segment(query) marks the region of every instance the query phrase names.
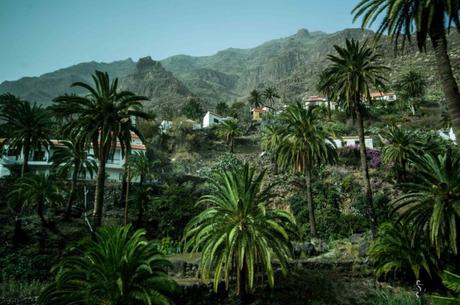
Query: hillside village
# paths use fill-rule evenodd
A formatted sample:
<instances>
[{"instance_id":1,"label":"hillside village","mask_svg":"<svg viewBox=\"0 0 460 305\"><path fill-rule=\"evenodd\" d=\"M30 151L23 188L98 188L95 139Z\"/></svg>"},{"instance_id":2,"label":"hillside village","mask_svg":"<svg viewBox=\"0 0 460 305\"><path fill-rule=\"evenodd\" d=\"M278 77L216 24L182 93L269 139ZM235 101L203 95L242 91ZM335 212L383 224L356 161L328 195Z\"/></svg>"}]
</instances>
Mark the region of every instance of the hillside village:
<instances>
[{"instance_id":1,"label":"hillside village","mask_svg":"<svg viewBox=\"0 0 460 305\"><path fill-rule=\"evenodd\" d=\"M155 61L150 56L107 63L87 62L37 76L0 83L0 305L404 305L448 305L460 303L460 92L457 85L460 68L460 34L445 28L447 24L460 28L460 4L454 1L423 1L363 0L356 3L352 15L362 23L362 29L347 29L330 34L305 30L246 49L229 48L208 56L178 55ZM382 16L384 20L377 32L365 29Z\"/></svg>"}]
</instances>

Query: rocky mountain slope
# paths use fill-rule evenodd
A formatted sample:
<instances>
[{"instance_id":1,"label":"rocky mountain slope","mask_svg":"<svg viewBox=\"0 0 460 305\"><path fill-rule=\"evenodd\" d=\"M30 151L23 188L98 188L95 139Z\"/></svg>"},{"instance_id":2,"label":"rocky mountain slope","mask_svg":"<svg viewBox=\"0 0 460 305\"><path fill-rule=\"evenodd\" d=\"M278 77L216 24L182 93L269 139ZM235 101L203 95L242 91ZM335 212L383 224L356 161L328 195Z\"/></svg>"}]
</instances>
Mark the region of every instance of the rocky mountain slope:
<instances>
[{"instance_id":1,"label":"rocky mountain slope","mask_svg":"<svg viewBox=\"0 0 460 305\"><path fill-rule=\"evenodd\" d=\"M348 29L331 34L320 32L310 32L302 28L294 35L284 38L272 40L250 49L238 49L232 48L221 51L212 56L196 57L184 55L173 56L160 61L155 61L148 57L140 59L137 63L129 59L106 64L93 62L80 64L36 77L26 77L16 81L7 81L0 84L0 93L10 92L32 101L48 103L57 95L71 92L80 93L69 88L71 83L77 81L91 81L90 74L96 69L109 72L112 77L119 77L122 87L151 98L150 106L165 104L178 105L191 96L201 97L210 108L220 101L232 101L245 98L251 89L272 85L278 88L284 102L296 101L304 96L317 94L316 89L317 75L327 64L327 54L334 52L333 46L344 42L345 38L363 39L372 38L373 32L356 29ZM394 80L401 71L410 67L421 70L426 76L430 84L429 95L442 97L436 76L436 67L432 53L419 53L414 47L408 48L402 56L394 57L393 47L387 39L383 39L381 48L384 55L384 60L392 69L387 78ZM451 33L449 39L451 56L454 70L456 74L460 71L460 38L458 33Z\"/></svg>"}]
</instances>

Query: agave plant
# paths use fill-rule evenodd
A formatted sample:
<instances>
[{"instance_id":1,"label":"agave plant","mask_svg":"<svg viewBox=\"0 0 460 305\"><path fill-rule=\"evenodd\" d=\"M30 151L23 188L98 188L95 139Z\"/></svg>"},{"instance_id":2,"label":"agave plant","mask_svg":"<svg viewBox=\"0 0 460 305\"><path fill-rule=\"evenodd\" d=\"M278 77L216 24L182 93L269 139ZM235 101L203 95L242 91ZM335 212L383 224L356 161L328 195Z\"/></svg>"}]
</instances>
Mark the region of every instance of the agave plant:
<instances>
[{"instance_id":1,"label":"agave plant","mask_svg":"<svg viewBox=\"0 0 460 305\"><path fill-rule=\"evenodd\" d=\"M44 289L38 299L38 305L66 305L70 304L81 305L93 304L98 305L149 305L153 304L162 305L167 305L171 304L167 295L173 292L175 288L175 282L167 276L166 269L171 266L169 261L164 258L156 249L155 245L145 239L145 231L139 230L131 233L130 226L123 227L102 227L96 234L95 240L85 240L76 249L82 255L66 257L53 269L56 274L55 281Z\"/></svg>"}]
</instances>

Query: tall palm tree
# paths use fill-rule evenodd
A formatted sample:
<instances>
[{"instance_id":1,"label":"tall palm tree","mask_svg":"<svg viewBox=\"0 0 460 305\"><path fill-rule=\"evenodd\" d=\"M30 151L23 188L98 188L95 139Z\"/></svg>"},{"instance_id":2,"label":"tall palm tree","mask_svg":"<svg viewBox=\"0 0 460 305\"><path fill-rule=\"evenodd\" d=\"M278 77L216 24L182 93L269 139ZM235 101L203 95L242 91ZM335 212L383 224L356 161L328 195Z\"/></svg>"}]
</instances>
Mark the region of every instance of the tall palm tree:
<instances>
[{"instance_id":1,"label":"tall palm tree","mask_svg":"<svg viewBox=\"0 0 460 305\"><path fill-rule=\"evenodd\" d=\"M370 91L372 87L379 88L384 88L386 80L383 76L384 72L388 71L387 67L380 64L380 58L382 57L371 48L367 46L367 41L360 43L354 40L346 40L345 47L334 45L337 55L329 55L328 58L331 63L324 72L326 79L322 85L333 87L334 99L340 101L340 106L357 119L359 139L361 165L364 184L364 190L368 213L371 222L372 233L375 237L377 225L373 205L373 199L366 154L363 115L365 111L365 102L370 102Z\"/></svg>"},{"instance_id":2,"label":"tall palm tree","mask_svg":"<svg viewBox=\"0 0 460 305\"><path fill-rule=\"evenodd\" d=\"M127 174L127 187L125 193L125 198L121 198L125 201L125 218L125 225L127 224L128 212L129 190L129 186L131 183L131 179L139 177L139 187L137 193L141 191L146 180L150 175L152 171L153 167L157 162L152 161L148 158L147 154L143 151L137 151L127 157L127 161L125 164L125 170ZM138 204L139 213L138 214L138 222L142 217L144 207L142 203L145 201L139 201Z\"/></svg>"},{"instance_id":3,"label":"tall palm tree","mask_svg":"<svg viewBox=\"0 0 460 305\"><path fill-rule=\"evenodd\" d=\"M400 179L405 178L407 171L407 166L410 159L422 152L423 145L414 133L404 128L401 128L395 125L390 125L380 133L380 137L383 139L384 145L382 150L383 154L383 161L386 163L395 163L399 166L398 175Z\"/></svg>"},{"instance_id":4,"label":"tall palm tree","mask_svg":"<svg viewBox=\"0 0 460 305\"><path fill-rule=\"evenodd\" d=\"M3 129L7 136L6 140L1 144L8 145L10 150L16 150L19 154L22 149L23 157L23 161L21 169L21 177L30 170L28 165L30 154L33 150L40 150L47 149L52 144L50 138L53 133L53 123L51 119L51 115L49 111L36 103L32 104L10 94L4 94L0 96L0 128Z\"/></svg>"},{"instance_id":5,"label":"tall palm tree","mask_svg":"<svg viewBox=\"0 0 460 305\"><path fill-rule=\"evenodd\" d=\"M262 130L262 134L261 143L262 148L268 151L271 155L272 162L275 167L275 174L279 173L278 172L278 149L282 141L282 126L276 121L269 125L265 125Z\"/></svg>"},{"instance_id":6,"label":"tall palm tree","mask_svg":"<svg viewBox=\"0 0 460 305\"><path fill-rule=\"evenodd\" d=\"M128 91L118 91L118 78L111 82L108 73L96 71L93 77L94 87L82 82L73 83L72 87L81 87L89 93L85 96L64 95L54 99L53 110L63 116L69 117L70 121L66 128L69 134L78 141L75 145L87 145L91 144L96 157L99 162L98 167L93 215L95 227L101 226L102 221L102 213L103 209L106 163L110 155L118 144L121 148L123 156L131 147L131 132L143 139L132 118L150 119L150 115L142 110L142 101L148 100L146 97L138 96Z\"/></svg>"},{"instance_id":7,"label":"tall palm tree","mask_svg":"<svg viewBox=\"0 0 460 305\"><path fill-rule=\"evenodd\" d=\"M144 230L131 231L129 225L124 227L105 227L98 230L95 240L85 240L78 246L79 255L64 258L54 269L56 273L55 280L43 290L38 299L38 305L65 305L70 304L83 305L87 304L104 305L152 305L167 305L171 304L168 296L175 290L175 282L167 275L167 269L172 265L158 251L153 243L146 240Z\"/></svg>"},{"instance_id":8,"label":"tall palm tree","mask_svg":"<svg viewBox=\"0 0 460 305\"><path fill-rule=\"evenodd\" d=\"M219 124L217 127L217 132L220 137L224 138L226 142L229 147L230 153L234 153L234 144L235 138L241 135L242 134L238 119L227 119Z\"/></svg>"},{"instance_id":9,"label":"tall palm tree","mask_svg":"<svg viewBox=\"0 0 460 305\"><path fill-rule=\"evenodd\" d=\"M52 224L50 220L45 217L45 212L47 207L59 206L63 201L62 193L58 184L55 180L53 176L49 176L44 174L30 174L21 178L17 181L13 190L8 195L9 201L16 202L21 202L24 208L34 208L41 221L42 227L51 227Z\"/></svg>"},{"instance_id":10,"label":"tall palm tree","mask_svg":"<svg viewBox=\"0 0 460 305\"><path fill-rule=\"evenodd\" d=\"M422 74L414 70L410 70L405 72L404 72L396 82L394 86L397 94L398 98L403 100L407 102L412 113L414 116L418 105L425 94L427 84Z\"/></svg>"},{"instance_id":11,"label":"tall palm tree","mask_svg":"<svg viewBox=\"0 0 460 305\"><path fill-rule=\"evenodd\" d=\"M275 100L280 97L275 87L267 87L263 92L263 98L265 99L267 107L273 108L275 103Z\"/></svg>"},{"instance_id":12,"label":"tall palm tree","mask_svg":"<svg viewBox=\"0 0 460 305\"><path fill-rule=\"evenodd\" d=\"M287 260L290 255L289 231L295 223L294 217L289 212L268 207L269 200L272 196L271 192L272 184L263 189L264 170L256 176L254 169L245 164L241 169L231 168L217 174L210 182L216 190L211 194L201 197L199 203L207 207L204 211L190 221L185 230L186 248L196 251L201 251L200 273L203 280L207 281L212 270L214 270L214 289L216 290L223 275L227 289L231 278L236 272L237 286L237 293L244 305L247 301L246 294L253 286L256 266L261 265L265 270L270 287L274 285L274 272L272 264L272 258L277 258L284 273L288 269Z\"/></svg>"},{"instance_id":13,"label":"tall palm tree","mask_svg":"<svg viewBox=\"0 0 460 305\"><path fill-rule=\"evenodd\" d=\"M261 93L257 90L255 89L251 91L250 94L248 101L251 107L255 108L259 108L263 107L263 97Z\"/></svg>"},{"instance_id":14,"label":"tall palm tree","mask_svg":"<svg viewBox=\"0 0 460 305\"><path fill-rule=\"evenodd\" d=\"M83 146L79 146L75 144L75 141L64 141L54 148L54 153L51 159L53 163L53 167L57 174L66 177L71 176L71 185L67 201L67 205L65 215L66 220L70 219L72 207L75 201L76 191L76 186L78 181L78 177L81 176L86 177L88 173L92 177L97 170L97 165L94 159L90 156L88 156L87 151Z\"/></svg>"},{"instance_id":15,"label":"tall palm tree","mask_svg":"<svg viewBox=\"0 0 460 305\"><path fill-rule=\"evenodd\" d=\"M415 173L413 182L401 184L408 192L393 201L395 211L398 212L403 223L412 224L416 236L427 236L435 248L439 258L441 251L449 247L455 255L458 253L458 242L457 234L459 227L460 211L458 207L460 204L460 157L449 148L444 155L433 156L428 154L416 159L415 164Z\"/></svg>"},{"instance_id":16,"label":"tall palm tree","mask_svg":"<svg viewBox=\"0 0 460 305\"><path fill-rule=\"evenodd\" d=\"M280 123L283 124L282 135L282 139L277 152L279 164L283 167L291 170L292 172L304 175L306 187L306 192L309 215L310 232L312 237L317 237L312 188L312 172L315 167L321 164L334 162L336 158L336 150L328 132L321 127L321 123L314 108L306 109L299 103L288 107L280 116Z\"/></svg>"},{"instance_id":17,"label":"tall palm tree","mask_svg":"<svg viewBox=\"0 0 460 305\"><path fill-rule=\"evenodd\" d=\"M319 80L317 85L317 89L320 93L324 95L327 101L328 115L328 120L331 121L331 99L332 101L334 95L333 93L333 89L332 85L327 83L327 76L323 70L319 76Z\"/></svg>"},{"instance_id":18,"label":"tall palm tree","mask_svg":"<svg viewBox=\"0 0 460 305\"><path fill-rule=\"evenodd\" d=\"M385 15L378 29L379 36L386 32L392 37L396 47L401 37L404 45L405 40L410 42L415 29L415 39L420 50L425 50L428 36L430 38L432 46L434 50L439 75L452 120L452 124L457 138L460 138L460 95L457 83L454 77L448 51L446 33L446 25L448 29L453 24L460 30L459 10L460 4L457 0L407 0L403 1L397 0L361 0L351 13L355 14L354 21L358 18L362 17L362 28L367 27L373 24L377 20L380 15Z\"/></svg>"}]
</instances>

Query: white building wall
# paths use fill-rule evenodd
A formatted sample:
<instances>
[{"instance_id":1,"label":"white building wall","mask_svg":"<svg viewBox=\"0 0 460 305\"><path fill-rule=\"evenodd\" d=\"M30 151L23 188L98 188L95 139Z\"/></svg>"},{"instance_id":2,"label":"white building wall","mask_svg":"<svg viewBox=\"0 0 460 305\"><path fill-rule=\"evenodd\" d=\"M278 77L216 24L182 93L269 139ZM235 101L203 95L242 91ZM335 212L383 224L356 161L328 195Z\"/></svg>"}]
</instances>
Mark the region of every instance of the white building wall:
<instances>
[{"instance_id":1,"label":"white building wall","mask_svg":"<svg viewBox=\"0 0 460 305\"><path fill-rule=\"evenodd\" d=\"M227 119L220 116L218 116L208 111L203 118L203 125L202 123L203 128L212 127L210 126L216 125Z\"/></svg>"}]
</instances>

